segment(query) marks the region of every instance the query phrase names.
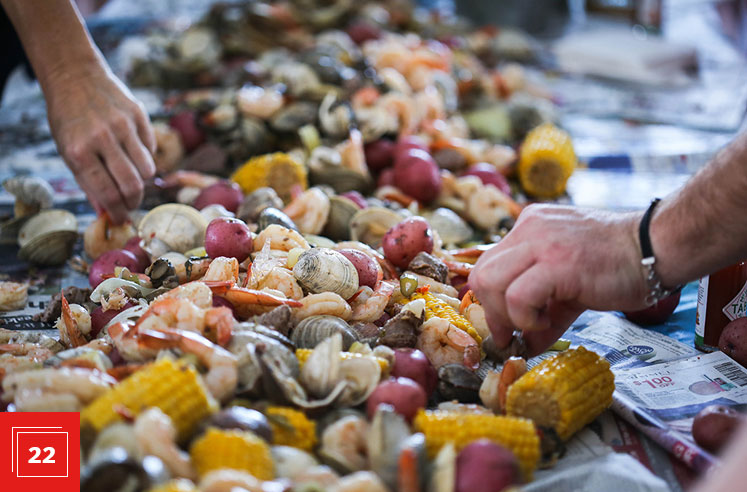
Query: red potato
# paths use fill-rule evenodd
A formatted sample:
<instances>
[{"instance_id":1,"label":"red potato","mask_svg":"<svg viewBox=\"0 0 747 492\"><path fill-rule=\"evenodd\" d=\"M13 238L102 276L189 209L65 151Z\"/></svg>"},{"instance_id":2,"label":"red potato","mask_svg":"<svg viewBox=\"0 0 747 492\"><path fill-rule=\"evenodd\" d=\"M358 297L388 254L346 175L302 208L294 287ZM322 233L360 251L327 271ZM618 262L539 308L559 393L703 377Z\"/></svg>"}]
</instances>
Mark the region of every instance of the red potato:
<instances>
[{"instance_id":1,"label":"red potato","mask_svg":"<svg viewBox=\"0 0 747 492\"><path fill-rule=\"evenodd\" d=\"M202 190L193 203L194 208L201 210L206 207L213 204L217 204L221 205L231 212L236 213L244 198L241 188L235 183L225 181L221 181L207 187Z\"/></svg>"},{"instance_id":2,"label":"red potato","mask_svg":"<svg viewBox=\"0 0 747 492\"><path fill-rule=\"evenodd\" d=\"M433 235L430 227L427 221L421 217L411 217L401 222L394 226L387 232L383 238L383 248L386 259L401 269L405 269L416 255L422 251L430 254L433 250Z\"/></svg>"},{"instance_id":3,"label":"red potato","mask_svg":"<svg viewBox=\"0 0 747 492\"><path fill-rule=\"evenodd\" d=\"M442 182L438 166L429 153L420 149L411 149L406 152L398 154L395 158L394 171L394 177L395 185L406 194L424 203L430 202L437 198L441 190Z\"/></svg>"},{"instance_id":4,"label":"red potato","mask_svg":"<svg viewBox=\"0 0 747 492\"><path fill-rule=\"evenodd\" d=\"M105 279L103 275L113 275L116 267L125 267L134 273L142 273L139 260L132 252L122 249L116 249L107 252L98 257L92 264L89 270L89 282L92 288L94 288Z\"/></svg>"},{"instance_id":5,"label":"red potato","mask_svg":"<svg viewBox=\"0 0 747 492\"><path fill-rule=\"evenodd\" d=\"M147 252L141 247L141 238L138 236L133 236L122 248L129 251L135 255L138 260L140 267L137 271L144 271L151 263L151 259Z\"/></svg>"},{"instance_id":6,"label":"red potato","mask_svg":"<svg viewBox=\"0 0 747 492\"><path fill-rule=\"evenodd\" d=\"M428 398L435 391L438 381L438 377L437 372L425 355L422 351L412 348L399 348L395 350L395 358L391 374L394 377L403 377L411 379L421 385L425 391Z\"/></svg>"},{"instance_id":7,"label":"red potato","mask_svg":"<svg viewBox=\"0 0 747 492\"><path fill-rule=\"evenodd\" d=\"M362 209L367 208L368 204L364 196L360 192L356 191L348 191L340 195L352 201Z\"/></svg>"},{"instance_id":8,"label":"red potato","mask_svg":"<svg viewBox=\"0 0 747 492\"><path fill-rule=\"evenodd\" d=\"M381 35L381 30L376 26L368 22L360 21L352 24L347 27L346 31L348 35L356 44L360 45L367 41L380 39Z\"/></svg>"},{"instance_id":9,"label":"red potato","mask_svg":"<svg viewBox=\"0 0 747 492\"><path fill-rule=\"evenodd\" d=\"M717 453L724 448L739 426L746 418L733 408L721 405L710 405L699 412L693 420L692 433L694 439L696 443L708 451L713 453Z\"/></svg>"},{"instance_id":10,"label":"red potato","mask_svg":"<svg viewBox=\"0 0 747 492\"><path fill-rule=\"evenodd\" d=\"M338 252L346 257L355 267L358 273L359 283L360 286L366 286L375 289L378 282L383 276L383 272L377 262L372 258L366 254L360 251L352 249L343 249Z\"/></svg>"},{"instance_id":11,"label":"red potato","mask_svg":"<svg viewBox=\"0 0 747 492\"><path fill-rule=\"evenodd\" d=\"M664 323L675 310L679 304L681 291L680 290L668 297L663 299L652 306L639 311L631 312L624 312L625 317L629 320L640 325L654 325Z\"/></svg>"},{"instance_id":12,"label":"red potato","mask_svg":"<svg viewBox=\"0 0 747 492\"><path fill-rule=\"evenodd\" d=\"M500 173L498 171L494 165L484 162L480 162L472 165L462 174L466 176L475 176L479 178L484 185L492 185L508 195L511 196L511 188L506 178Z\"/></svg>"},{"instance_id":13,"label":"red potato","mask_svg":"<svg viewBox=\"0 0 747 492\"><path fill-rule=\"evenodd\" d=\"M455 492L499 492L512 486L522 483L519 462L513 453L507 449L487 439L480 439L469 444L461 450L457 457L456 464L456 483Z\"/></svg>"},{"instance_id":14,"label":"red potato","mask_svg":"<svg viewBox=\"0 0 747 492\"><path fill-rule=\"evenodd\" d=\"M169 121L170 126L179 133L183 145L187 152L190 152L202 144L205 140L205 133L197 124L197 119L194 111L186 110L178 113L171 117Z\"/></svg>"},{"instance_id":15,"label":"red potato","mask_svg":"<svg viewBox=\"0 0 747 492\"><path fill-rule=\"evenodd\" d=\"M240 262L244 261L253 251L253 239L252 234L246 223L238 219L222 217L211 220L206 230L205 241L205 248L208 255L212 258L222 257L220 256L235 258Z\"/></svg>"},{"instance_id":16,"label":"red potato","mask_svg":"<svg viewBox=\"0 0 747 492\"><path fill-rule=\"evenodd\" d=\"M105 312L101 306L96 307L91 313L91 337L95 339L99 333L116 315L129 308L136 305L132 302L128 300L121 309L110 309Z\"/></svg>"},{"instance_id":17,"label":"red potato","mask_svg":"<svg viewBox=\"0 0 747 492\"><path fill-rule=\"evenodd\" d=\"M417 149L421 150L425 152L429 152L429 148L426 142L420 137L413 135L409 135L404 137L403 137L398 140L394 149L394 158L396 159L398 155L405 153L411 149Z\"/></svg>"},{"instance_id":18,"label":"red potato","mask_svg":"<svg viewBox=\"0 0 747 492\"><path fill-rule=\"evenodd\" d=\"M365 155L367 166L374 174L392 166L394 161L394 152L397 145L391 140L383 138L367 144L366 144L364 148Z\"/></svg>"},{"instance_id":19,"label":"red potato","mask_svg":"<svg viewBox=\"0 0 747 492\"><path fill-rule=\"evenodd\" d=\"M427 397L424 389L416 382L408 378L401 377L389 379L380 383L368 398L367 403L367 414L369 419L372 419L378 406L382 404L391 404L395 411L411 422L418 410L424 408L427 403Z\"/></svg>"},{"instance_id":20,"label":"red potato","mask_svg":"<svg viewBox=\"0 0 747 492\"><path fill-rule=\"evenodd\" d=\"M743 366L747 366L747 318L744 317L735 319L726 325L720 336L718 344L720 350Z\"/></svg>"},{"instance_id":21,"label":"red potato","mask_svg":"<svg viewBox=\"0 0 747 492\"><path fill-rule=\"evenodd\" d=\"M395 186L395 177L393 168L387 168L382 171L377 180L377 187L381 188L385 186Z\"/></svg>"}]
</instances>

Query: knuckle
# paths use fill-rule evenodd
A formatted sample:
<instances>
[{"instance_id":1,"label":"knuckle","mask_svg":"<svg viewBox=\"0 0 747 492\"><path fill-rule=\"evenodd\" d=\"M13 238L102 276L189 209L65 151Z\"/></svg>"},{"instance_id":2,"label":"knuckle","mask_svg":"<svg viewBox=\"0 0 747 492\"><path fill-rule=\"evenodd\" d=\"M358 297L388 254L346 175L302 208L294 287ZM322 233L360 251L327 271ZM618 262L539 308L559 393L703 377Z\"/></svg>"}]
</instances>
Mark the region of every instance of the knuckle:
<instances>
[{"instance_id":1,"label":"knuckle","mask_svg":"<svg viewBox=\"0 0 747 492\"><path fill-rule=\"evenodd\" d=\"M114 116L110 122L111 126L116 133L120 135L128 131L129 127L129 122L127 117L123 114L119 113Z\"/></svg>"},{"instance_id":2,"label":"knuckle","mask_svg":"<svg viewBox=\"0 0 747 492\"><path fill-rule=\"evenodd\" d=\"M89 148L86 142L74 142L64 146L62 153L63 157L69 161L75 169L79 169L81 161L85 159L89 151Z\"/></svg>"}]
</instances>

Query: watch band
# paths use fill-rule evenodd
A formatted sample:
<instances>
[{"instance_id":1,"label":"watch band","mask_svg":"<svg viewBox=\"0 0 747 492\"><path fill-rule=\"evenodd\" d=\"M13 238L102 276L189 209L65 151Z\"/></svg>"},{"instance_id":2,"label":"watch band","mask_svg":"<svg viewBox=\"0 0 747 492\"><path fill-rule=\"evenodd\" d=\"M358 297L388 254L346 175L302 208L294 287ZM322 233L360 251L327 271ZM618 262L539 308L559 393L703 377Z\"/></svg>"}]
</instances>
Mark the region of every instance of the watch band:
<instances>
[{"instance_id":1,"label":"watch band","mask_svg":"<svg viewBox=\"0 0 747 492\"><path fill-rule=\"evenodd\" d=\"M660 198L654 198L643 216L639 225L639 241L642 255L641 264L645 271L648 290L645 301L648 305L652 305L661 300L669 296L681 288L681 286L671 289L667 289L662 285L661 281L656 272L654 266L656 261L649 233L649 229L652 216L654 210L661 200Z\"/></svg>"}]
</instances>

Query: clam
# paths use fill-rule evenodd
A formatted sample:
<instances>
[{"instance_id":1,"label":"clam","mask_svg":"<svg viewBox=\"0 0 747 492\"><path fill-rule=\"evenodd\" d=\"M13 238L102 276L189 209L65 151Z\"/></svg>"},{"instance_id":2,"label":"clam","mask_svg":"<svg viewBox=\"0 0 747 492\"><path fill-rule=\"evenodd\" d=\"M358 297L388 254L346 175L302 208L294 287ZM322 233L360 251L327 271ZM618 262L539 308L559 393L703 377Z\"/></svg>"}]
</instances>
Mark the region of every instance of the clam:
<instances>
[{"instance_id":1,"label":"clam","mask_svg":"<svg viewBox=\"0 0 747 492\"><path fill-rule=\"evenodd\" d=\"M334 93L329 93L324 98L319 108L318 115L321 128L327 135L333 138L341 139L347 135L354 117L352 110L348 104L338 102Z\"/></svg>"},{"instance_id":2,"label":"clam","mask_svg":"<svg viewBox=\"0 0 747 492\"><path fill-rule=\"evenodd\" d=\"M246 195L244 200L240 206L237 213L237 217L247 223L256 223L262 211L269 207L277 209L282 209L284 205L282 201L273 188L267 187L261 187Z\"/></svg>"},{"instance_id":3,"label":"clam","mask_svg":"<svg viewBox=\"0 0 747 492\"><path fill-rule=\"evenodd\" d=\"M292 311L290 307L286 305L282 305L275 308L271 311L251 318L249 321L269 328L287 337L293 328Z\"/></svg>"},{"instance_id":4,"label":"clam","mask_svg":"<svg viewBox=\"0 0 747 492\"><path fill-rule=\"evenodd\" d=\"M439 381L437 387L440 396L445 400L457 400L463 403L480 403L479 392L482 381L480 377L462 364L448 364L441 366L438 370L438 375Z\"/></svg>"},{"instance_id":5,"label":"clam","mask_svg":"<svg viewBox=\"0 0 747 492\"><path fill-rule=\"evenodd\" d=\"M258 221L258 225L259 231L263 230L269 226L269 225L276 224L291 230L298 231L296 224L282 211L274 207L267 207L259 214Z\"/></svg>"},{"instance_id":6,"label":"clam","mask_svg":"<svg viewBox=\"0 0 747 492\"><path fill-rule=\"evenodd\" d=\"M327 338L315 347L301 369L300 381L309 394L318 398L324 398L333 393L339 385L345 387L345 383L341 381L340 373L342 345L342 336L338 333Z\"/></svg>"},{"instance_id":7,"label":"clam","mask_svg":"<svg viewBox=\"0 0 747 492\"><path fill-rule=\"evenodd\" d=\"M243 331L250 331L272 339L282 344L290 350L295 350L296 346L288 337L281 332L258 323L249 321L236 324L233 328L233 332L236 333ZM261 316L266 316L275 311L275 309L269 313L266 313Z\"/></svg>"},{"instance_id":8,"label":"clam","mask_svg":"<svg viewBox=\"0 0 747 492\"><path fill-rule=\"evenodd\" d=\"M44 361L43 365L46 367L59 367L63 365L77 365L105 372L113 367L111 359L101 351L93 348L83 346L61 351Z\"/></svg>"},{"instance_id":9,"label":"clam","mask_svg":"<svg viewBox=\"0 0 747 492\"><path fill-rule=\"evenodd\" d=\"M274 466L275 464L275 473L278 478L286 478L292 480L296 477L302 475L306 470L319 464L314 456L298 448L287 446L272 446L271 450Z\"/></svg>"},{"instance_id":10,"label":"clam","mask_svg":"<svg viewBox=\"0 0 747 492\"><path fill-rule=\"evenodd\" d=\"M269 443L273 442L273 435L272 428L266 416L260 412L256 410L239 406L231 406L211 415L203 424L204 427L216 427L220 429L249 431L257 435Z\"/></svg>"},{"instance_id":11,"label":"clam","mask_svg":"<svg viewBox=\"0 0 747 492\"><path fill-rule=\"evenodd\" d=\"M325 315L307 317L297 325L293 331L290 338L293 343L299 348L313 348L326 339L336 334L340 334L342 338L342 350L348 350L352 344L358 340L358 336L345 321L338 317Z\"/></svg>"},{"instance_id":12,"label":"clam","mask_svg":"<svg viewBox=\"0 0 747 492\"><path fill-rule=\"evenodd\" d=\"M336 243L327 237L319 235L313 234L304 234L303 236L312 248L325 248L332 249L335 247Z\"/></svg>"},{"instance_id":13,"label":"clam","mask_svg":"<svg viewBox=\"0 0 747 492\"><path fill-rule=\"evenodd\" d=\"M340 152L336 149L330 147L318 146L313 151L308 161L309 171L309 178L312 184L317 185L328 185L337 193L342 193L354 190L364 192L369 191L373 184L371 177L343 166Z\"/></svg>"},{"instance_id":14,"label":"clam","mask_svg":"<svg viewBox=\"0 0 747 492\"><path fill-rule=\"evenodd\" d=\"M72 256L72 248L78 236L77 227L77 221L74 215L68 211L56 209L50 209L41 212L30 218L21 228L18 235L18 242L20 249L18 254L21 259L40 265L60 265Z\"/></svg>"},{"instance_id":15,"label":"clam","mask_svg":"<svg viewBox=\"0 0 747 492\"><path fill-rule=\"evenodd\" d=\"M107 450L97 454L81 471L80 488L81 492L97 492L127 490L147 490L167 480L168 472L162 461L154 456L149 456L139 459L135 456L130 455L124 447L112 447Z\"/></svg>"},{"instance_id":16,"label":"clam","mask_svg":"<svg viewBox=\"0 0 747 492\"><path fill-rule=\"evenodd\" d=\"M273 82L282 83L287 87L290 94L294 96L302 96L317 89L321 84L318 76L309 65L294 61L280 63L272 68L272 78ZM314 108L314 119L316 116L316 108Z\"/></svg>"},{"instance_id":17,"label":"clam","mask_svg":"<svg viewBox=\"0 0 747 492\"><path fill-rule=\"evenodd\" d=\"M350 224L354 215L360 210L359 206L351 200L343 196L335 195L330 198L330 211L324 228L322 234L327 237L335 241L345 241L350 239Z\"/></svg>"},{"instance_id":18,"label":"clam","mask_svg":"<svg viewBox=\"0 0 747 492\"><path fill-rule=\"evenodd\" d=\"M308 102L296 102L288 105L277 112L269 121L271 128L276 131L286 133L294 132L305 125L315 123L317 115L317 108L315 104Z\"/></svg>"},{"instance_id":19,"label":"clam","mask_svg":"<svg viewBox=\"0 0 747 492\"><path fill-rule=\"evenodd\" d=\"M54 191L49 183L40 177L32 176L17 176L6 180L2 184L5 189L15 197L14 214L16 218L24 217L36 214L41 210L51 208L54 196Z\"/></svg>"},{"instance_id":20,"label":"clam","mask_svg":"<svg viewBox=\"0 0 747 492\"><path fill-rule=\"evenodd\" d=\"M132 298L144 297L151 293L154 289L143 287L137 283L120 278L115 277L113 278L109 278L100 283L92 292L90 296L91 301L101 304L102 298L107 297L115 290L121 287L127 295Z\"/></svg>"},{"instance_id":21,"label":"clam","mask_svg":"<svg viewBox=\"0 0 747 492\"><path fill-rule=\"evenodd\" d=\"M404 418L395 412L391 406L381 405L377 409L369 430L368 441L368 447L370 467L385 483L392 490L397 490L398 466L401 449L410 435L410 429Z\"/></svg>"},{"instance_id":22,"label":"clam","mask_svg":"<svg viewBox=\"0 0 747 492\"><path fill-rule=\"evenodd\" d=\"M342 380L346 382L346 386L344 390L337 399L336 405L345 407L352 406L356 406L364 402L371 394L378 384L381 378L381 367L373 356L365 356L342 360L340 364L340 372Z\"/></svg>"},{"instance_id":23,"label":"clam","mask_svg":"<svg viewBox=\"0 0 747 492\"><path fill-rule=\"evenodd\" d=\"M371 346L376 345L381 334L381 328L373 323L358 322L352 325L351 329L356 335L361 343L367 344Z\"/></svg>"},{"instance_id":24,"label":"clam","mask_svg":"<svg viewBox=\"0 0 747 492\"><path fill-rule=\"evenodd\" d=\"M223 205L219 204L212 204L207 206L200 210L200 212L208 223L216 218L225 217L231 218L236 217L234 213L226 209Z\"/></svg>"},{"instance_id":25,"label":"clam","mask_svg":"<svg viewBox=\"0 0 747 492\"><path fill-rule=\"evenodd\" d=\"M358 273L354 265L344 256L338 252L327 248L315 248L302 253L293 268L293 275L304 288L313 293L332 292L336 293L344 299L348 299L354 295L359 287Z\"/></svg>"},{"instance_id":26,"label":"clam","mask_svg":"<svg viewBox=\"0 0 747 492\"><path fill-rule=\"evenodd\" d=\"M144 248L151 256L158 257L165 253L172 251L183 253L189 250L203 245L207 221L195 208L185 205L172 203L159 206L150 211L141 221L138 228L138 235L143 238Z\"/></svg>"},{"instance_id":27,"label":"clam","mask_svg":"<svg viewBox=\"0 0 747 492\"><path fill-rule=\"evenodd\" d=\"M428 214L423 214L431 227L437 231L443 242L447 245L459 244L467 241L473 236L474 232L470 226L458 215L450 209L441 207Z\"/></svg>"},{"instance_id":28,"label":"clam","mask_svg":"<svg viewBox=\"0 0 747 492\"><path fill-rule=\"evenodd\" d=\"M188 29L179 37L175 46L176 53L181 63L186 66L197 68L207 68L216 66L218 64L222 49L219 41L213 31L207 28L195 26Z\"/></svg>"},{"instance_id":29,"label":"clam","mask_svg":"<svg viewBox=\"0 0 747 492\"><path fill-rule=\"evenodd\" d=\"M390 209L382 207L369 207L359 211L353 216L350 224L351 238L354 241L360 241L374 248L378 248L381 244L383 237L389 229L403 220L405 217Z\"/></svg>"},{"instance_id":30,"label":"clam","mask_svg":"<svg viewBox=\"0 0 747 492\"><path fill-rule=\"evenodd\" d=\"M253 392L257 390L262 376L262 365L259 359L262 354L267 355L275 360L282 361L282 367L286 377L296 378L299 373L298 361L293 352L280 341L253 330L235 331L227 349L237 357L239 368L239 392ZM257 350L258 346L262 350Z\"/></svg>"}]
</instances>

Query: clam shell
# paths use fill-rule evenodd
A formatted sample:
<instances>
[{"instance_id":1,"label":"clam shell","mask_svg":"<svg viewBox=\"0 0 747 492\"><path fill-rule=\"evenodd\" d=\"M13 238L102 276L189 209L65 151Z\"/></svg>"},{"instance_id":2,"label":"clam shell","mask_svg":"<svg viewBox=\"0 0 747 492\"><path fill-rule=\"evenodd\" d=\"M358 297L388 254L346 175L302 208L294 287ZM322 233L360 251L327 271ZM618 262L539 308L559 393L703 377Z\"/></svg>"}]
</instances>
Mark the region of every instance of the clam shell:
<instances>
[{"instance_id":1,"label":"clam shell","mask_svg":"<svg viewBox=\"0 0 747 492\"><path fill-rule=\"evenodd\" d=\"M270 125L272 129L278 132L286 132L284 133L294 132L306 124L312 124L316 121L317 115L317 105L307 102L295 102L277 111L270 120Z\"/></svg>"},{"instance_id":2,"label":"clam shell","mask_svg":"<svg viewBox=\"0 0 747 492\"><path fill-rule=\"evenodd\" d=\"M303 234L304 237L311 247L316 248L326 248L333 249L337 243L326 237L318 235L312 234Z\"/></svg>"},{"instance_id":3,"label":"clam shell","mask_svg":"<svg viewBox=\"0 0 747 492\"><path fill-rule=\"evenodd\" d=\"M352 344L358 340L358 336L345 321L338 317L326 315L320 315L318 316L312 316L301 321L292 332L290 339L298 348L314 348L321 342L338 332L342 337L343 350L348 350Z\"/></svg>"},{"instance_id":4,"label":"clam shell","mask_svg":"<svg viewBox=\"0 0 747 492\"><path fill-rule=\"evenodd\" d=\"M462 243L467 241L473 236L474 232L470 226L458 215L453 211L447 208L441 208L435 209L432 213L424 215L429 223L438 233L443 242L448 245Z\"/></svg>"},{"instance_id":5,"label":"clam shell","mask_svg":"<svg viewBox=\"0 0 747 492\"><path fill-rule=\"evenodd\" d=\"M272 207L276 209L282 209L284 205L282 201L273 188L267 187L263 187L255 190L246 196L239 208L236 216L247 223L256 223L262 211L268 207Z\"/></svg>"},{"instance_id":6,"label":"clam shell","mask_svg":"<svg viewBox=\"0 0 747 492\"><path fill-rule=\"evenodd\" d=\"M298 229L294 222L282 211L274 207L267 207L259 214L258 221L259 231L263 230L270 225L275 224L297 231Z\"/></svg>"},{"instance_id":7,"label":"clam shell","mask_svg":"<svg viewBox=\"0 0 747 492\"><path fill-rule=\"evenodd\" d=\"M74 244L78 237L77 228L77 220L73 214L64 210L53 209L41 212L30 219L21 227L18 237L18 242L21 247L18 256L22 259L35 264L52 266L62 264L71 257Z\"/></svg>"},{"instance_id":8,"label":"clam shell","mask_svg":"<svg viewBox=\"0 0 747 492\"><path fill-rule=\"evenodd\" d=\"M348 259L338 252L327 248L315 248L302 253L293 268L293 273L295 277L304 288L313 293L332 292L336 293L347 300L354 295L359 287L358 273L355 267Z\"/></svg>"},{"instance_id":9,"label":"clam shell","mask_svg":"<svg viewBox=\"0 0 747 492\"><path fill-rule=\"evenodd\" d=\"M330 211L324 228L322 234L327 237L335 241L345 241L350 239L350 224L354 215L361 209L351 200L342 196L332 196L330 199Z\"/></svg>"},{"instance_id":10,"label":"clam shell","mask_svg":"<svg viewBox=\"0 0 747 492\"><path fill-rule=\"evenodd\" d=\"M165 204L152 209L141 221L138 230L138 234L143 240L145 248L153 256L158 256L168 251L175 251L181 253L203 245L205 233L208 223L199 211L190 206L179 204Z\"/></svg>"},{"instance_id":11,"label":"clam shell","mask_svg":"<svg viewBox=\"0 0 747 492\"><path fill-rule=\"evenodd\" d=\"M323 169L310 169L309 174L309 178L312 185L318 185L325 184L331 186L337 194L349 191L359 191L366 195L372 188L373 182L371 177L341 166L337 167L328 166Z\"/></svg>"},{"instance_id":12,"label":"clam shell","mask_svg":"<svg viewBox=\"0 0 747 492\"><path fill-rule=\"evenodd\" d=\"M351 238L354 241L360 241L374 248L378 248L381 244L383 237L390 228L402 221L404 217L398 213L390 209L382 207L369 207L359 211L353 216L350 224Z\"/></svg>"},{"instance_id":13,"label":"clam shell","mask_svg":"<svg viewBox=\"0 0 747 492\"><path fill-rule=\"evenodd\" d=\"M438 392L443 400L457 400L463 403L480 403L479 390L482 383L482 379L472 371L461 364L447 364L442 366L438 370L438 375L439 381L437 387Z\"/></svg>"},{"instance_id":14,"label":"clam shell","mask_svg":"<svg viewBox=\"0 0 747 492\"><path fill-rule=\"evenodd\" d=\"M131 297L144 297L154 291L153 289L143 287L133 282L120 278L109 278L100 283L91 293L90 296L91 302L100 303L103 297L107 296L120 287Z\"/></svg>"}]
</instances>

